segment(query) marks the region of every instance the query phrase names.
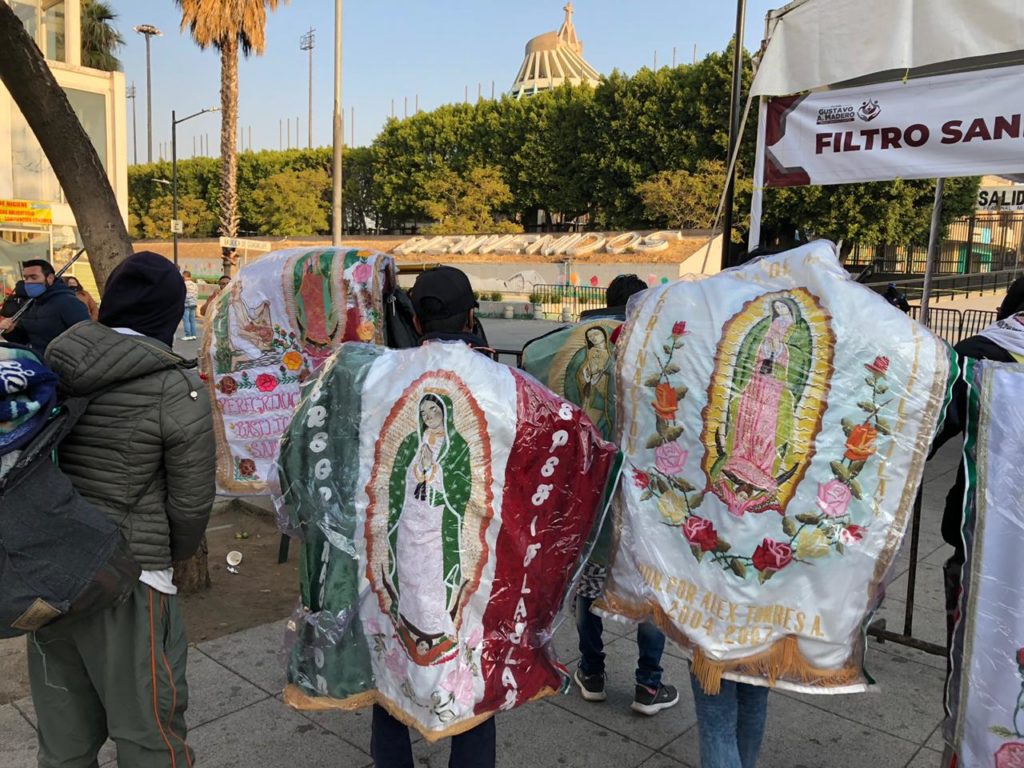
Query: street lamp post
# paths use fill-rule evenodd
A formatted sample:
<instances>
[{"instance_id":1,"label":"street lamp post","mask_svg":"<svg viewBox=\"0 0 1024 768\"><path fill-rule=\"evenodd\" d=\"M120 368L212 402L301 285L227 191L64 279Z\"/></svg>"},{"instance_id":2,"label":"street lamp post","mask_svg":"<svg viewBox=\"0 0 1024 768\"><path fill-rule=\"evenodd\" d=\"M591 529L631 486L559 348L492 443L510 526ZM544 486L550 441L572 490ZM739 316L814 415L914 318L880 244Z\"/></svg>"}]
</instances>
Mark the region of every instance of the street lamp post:
<instances>
[{"instance_id":1,"label":"street lamp post","mask_svg":"<svg viewBox=\"0 0 1024 768\"><path fill-rule=\"evenodd\" d=\"M334 92L333 127L332 232L332 245L337 246L341 244L343 227L342 184L343 145L344 141L342 114L342 0L335 0Z\"/></svg>"},{"instance_id":2,"label":"street lamp post","mask_svg":"<svg viewBox=\"0 0 1024 768\"><path fill-rule=\"evenodd\" d=\"M126 89L126 97L131 100L132 104L133 145L133 164L138 165L137 142L136 105L136 98L137 94L134 82Z\"/></svg>"},{"instance_id":3,"label":"street lamp post","mask_svg":"<svg viewBox=\"0 0 1024 768\"><path fill-rule=\"evenodd\" d=\"M731 101L729 133L729 150L727 160L727 170L740 142L740 124L742 116L742 98L743 46L745 19L746 0L737 0L737 11L732 78ZM733 220L735 177L735 168L728 176L726 182L723 221L722 267L733 266L731 243Z\"/></svg>"},{"instance_id":4,"label":"street lamp post","mask_svg":"<svg viewBox=\"0 0 1024 768\"><path fill-rule=\"evenodd\" d=\"M177 202L176 125L209 112L219 111L219 107L206 108L180 119L176 119L176 112L172 109L172 129L171 144L172 166L172 221L173 263L178 266L178 234L176 221L178 217Z\"/></svg>"},{"instance_id":5,"label":"street lamp post","mask_svg":"<svg viewBox=\"0 0 1024 768\"><path fill-rule=\"evenodd\" d=\"M134 31L144 36L146 43L147 98L147 163L153 163L152 146L152 94L151 71L150 40L152 36L162 36L162 32L153 25L145 24L134 27Z\"/></svg>"}]
</instances>

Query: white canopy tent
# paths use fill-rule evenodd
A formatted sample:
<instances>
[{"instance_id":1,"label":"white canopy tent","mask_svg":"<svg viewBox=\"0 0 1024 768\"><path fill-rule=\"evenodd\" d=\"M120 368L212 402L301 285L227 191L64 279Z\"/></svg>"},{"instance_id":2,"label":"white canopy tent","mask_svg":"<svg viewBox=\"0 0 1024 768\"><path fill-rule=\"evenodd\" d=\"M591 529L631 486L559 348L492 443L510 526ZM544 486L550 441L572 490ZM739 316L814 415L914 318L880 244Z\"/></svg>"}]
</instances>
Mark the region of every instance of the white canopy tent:
<instances>
[{"instance_id":1,"label":"white canopy tent","mask_svg":"<svg viewBox=\"0 0 1024 768\"><path fill-rule=\"evenodd\" d=\"M765 34L750 95L760 97L757 152L754 171L754 190L751 207L750 248L758 247L764 185L764 147L767 97L790 95L857 84L884 82L944 73L990 69L1024 62L1024 0L826 0L798 0L767 14ZM929 258L922 302L922 319L926 319L932 266L941 208L942 178L938 184L929 247Z\"/></svg>"},{"instance_id":2,"label":"white canopy tent","mask_svg":"<svg viewBox=\"0 0 1024 768\"><path fill-rule=\"evenodd\" d=\"M752 96L788 95L840 84L866 76L897 79L910 70L941 64L957 64L949 69L972 69L978 64L989 68L1001 58L1024 52L1024 0L800 0L768 13L766 20L766 40L752 87ZM972 60L988 58L984 63Z\"/></svg>"}]
</instances>

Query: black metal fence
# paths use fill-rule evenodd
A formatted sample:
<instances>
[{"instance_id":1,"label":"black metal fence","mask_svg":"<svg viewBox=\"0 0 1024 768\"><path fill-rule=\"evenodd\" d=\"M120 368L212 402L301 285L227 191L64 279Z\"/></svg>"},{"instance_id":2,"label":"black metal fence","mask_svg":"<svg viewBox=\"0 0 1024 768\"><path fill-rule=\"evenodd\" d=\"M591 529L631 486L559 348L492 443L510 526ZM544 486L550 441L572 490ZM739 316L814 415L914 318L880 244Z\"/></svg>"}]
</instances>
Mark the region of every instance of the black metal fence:
<instances>
[{"instance_id":1,"label":"black metal fence","mask_svg":"<svg viewBox=\"0 0 1024 768\"><path fill-rule=\"evenodd\" d=\"M583 311L606 306L606 288L599 286L534 285L530 298L533 303L541 307L542 318L558 320L577 321Z\"/></svg>"},{"instance_id":2,"label":"black metal fence","mask_svg":"<svg viewBox=\"0 0 1024 768\"><path fill-rule=\"evenodd\" d=\"M953 345L968 337L975 335L996 320L996 312L983 310L971 309L961 311L953 308L938 308L930 307L928 327L937 335ZM911 316L917 320L920 316L920 306L911 306Z\"/></svg>"},{"instance_id":3,"label":"black metal fence","mask_svg":"<svg viewBox=\"0 0 1024 768\"><path fill-rule=\"evenodd\" d=\"M951 223L941 244L935 270L938 275L984 273L1019 268L1022 262L1022 250L1024 246L1024 212L982 212L958 219ZM894 245L874 246L856 244L844 260L847 266L874 265L877 271L890 274L923 275L928 248L924 245Z\"/></svg>"}]
</instances>

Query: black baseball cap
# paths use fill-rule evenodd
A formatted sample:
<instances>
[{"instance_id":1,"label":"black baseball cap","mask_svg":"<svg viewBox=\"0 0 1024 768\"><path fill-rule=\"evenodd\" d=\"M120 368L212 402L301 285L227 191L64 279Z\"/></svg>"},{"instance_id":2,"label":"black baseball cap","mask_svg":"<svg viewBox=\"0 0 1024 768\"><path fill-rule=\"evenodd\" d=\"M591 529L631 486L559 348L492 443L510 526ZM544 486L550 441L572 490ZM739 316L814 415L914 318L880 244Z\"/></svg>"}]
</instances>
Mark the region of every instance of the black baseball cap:
<instances>
[{"instance_id":1,"label":"black baseball cap","mask_svg":"<svg viewBox=\"0 0 1024 768\"><path fill-rule=\"evenodd\" d=\"M452 317L478 307L469 279L460 269L448 266L439 266L423 272L417 277L410 295L418 318L443 319Z\"/></svg>"}]
</instances>

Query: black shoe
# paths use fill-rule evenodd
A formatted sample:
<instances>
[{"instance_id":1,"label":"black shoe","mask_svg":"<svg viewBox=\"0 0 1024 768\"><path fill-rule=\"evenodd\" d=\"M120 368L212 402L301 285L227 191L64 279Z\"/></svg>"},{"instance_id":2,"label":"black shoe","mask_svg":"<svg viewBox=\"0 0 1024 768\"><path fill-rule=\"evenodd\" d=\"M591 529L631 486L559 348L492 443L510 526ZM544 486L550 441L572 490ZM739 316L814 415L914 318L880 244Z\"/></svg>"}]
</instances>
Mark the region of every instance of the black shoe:
<instances>
[{"instance_id":1,"label":"black shoe","mask_svg":"<svg viewBox=\"0 0 1024 768\"><path fill-rule=\"evenodd\" d=\"M582 696L585 700L595 702L605 701L607 697L605 689L605 673L599 673L586 675L578 667L573 676L573 680L579 688Z\"/></svg>"},{"instance_id":2,"label":"black shoe","mask_svg":"<svg viewBox=\"0 0 1024 768\"><path fill-rule=\"evenodd\" d=\"M679 700L679 694L675 687L668 685L659 685L656 689L637 684L635 688L635 697L631 706L632 710L648 716L652 716L663 710L675 706Z\"/></svg>"}]
</instances>

